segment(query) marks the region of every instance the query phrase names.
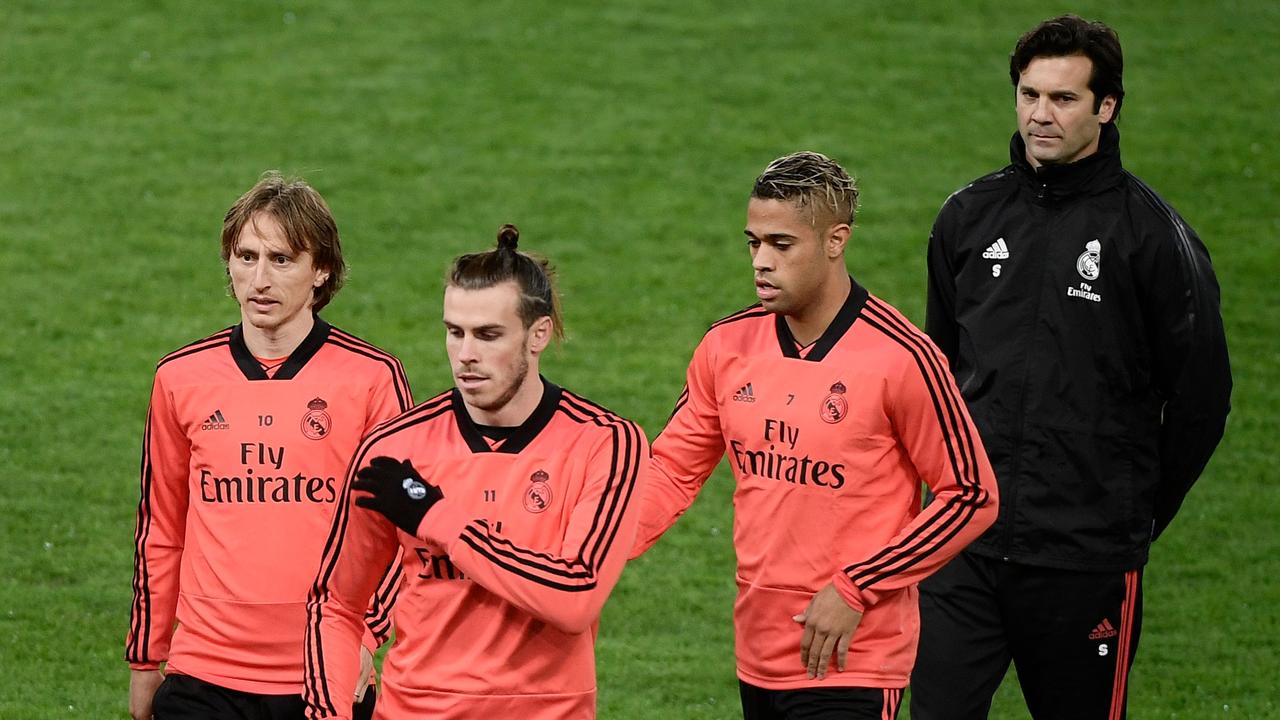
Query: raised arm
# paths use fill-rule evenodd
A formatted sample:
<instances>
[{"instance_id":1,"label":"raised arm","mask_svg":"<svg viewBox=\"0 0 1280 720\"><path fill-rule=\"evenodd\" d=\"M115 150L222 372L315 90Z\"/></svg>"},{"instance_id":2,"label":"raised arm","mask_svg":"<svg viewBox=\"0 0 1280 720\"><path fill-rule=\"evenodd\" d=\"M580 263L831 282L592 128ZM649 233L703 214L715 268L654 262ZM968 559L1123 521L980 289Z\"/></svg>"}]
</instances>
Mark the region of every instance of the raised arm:
<instances>
[{"instance_id":1,"label":"raised arm","mask_svg":"<svg viewBox=\"0 0 1280 720\"><path fill-rule=\"evenodd\" d=\"M795 620L805 625L801 640L801 659L811 677L824 678L831 655L836 654L838 669L844 670L849 645L864 612L888 593L917 583L947 562L996 520L998 491L990 463L944 358L935 345L892 309L869 302L863 319L879 328L904 349L909 357L895 380L889 408L894 430L918 477L906 480L916 486L921 479L932 489L935 500L886 543L864 557L843 559L844 565Z\"/></svg>"},{"instance_id":2,"label":"raised arm","mask_svg":"<svg viewBox=\"0 0 1280 720\"><path fill-rule=\"evenodd\" d=\"M460 513L445 499L430 510L419 528L419 537L445 547L451 559L471 580L536 617L570 634L589 631L622 571L635 535L642 481L648 471L649 449L642 431L632 422L613 416L599 418L606 431L590 453L585 484L571 512L558 547L548 551L522 547L482 520L475 520Z\"/></svg>"},{"instance_id":3,"label":"raised arm","mask_svg":"<svg viewBox=\"0 0 1280 720\"><path fill-rule=\"evenodd\" d=\"M900 342L910 357L898 377L892 402L891 418L900 442L920 478L930 487L935 499L882 548L864 558L851 558L836 579L836 588L849 605L859 611L876 602L885 592L913 585L938 569L990 526L996 520L998 493L995 477L981 441L944 358L933 343L894 312L869 305L866 318L879 324L889 336Z\"/></svg>"}]
</instances>

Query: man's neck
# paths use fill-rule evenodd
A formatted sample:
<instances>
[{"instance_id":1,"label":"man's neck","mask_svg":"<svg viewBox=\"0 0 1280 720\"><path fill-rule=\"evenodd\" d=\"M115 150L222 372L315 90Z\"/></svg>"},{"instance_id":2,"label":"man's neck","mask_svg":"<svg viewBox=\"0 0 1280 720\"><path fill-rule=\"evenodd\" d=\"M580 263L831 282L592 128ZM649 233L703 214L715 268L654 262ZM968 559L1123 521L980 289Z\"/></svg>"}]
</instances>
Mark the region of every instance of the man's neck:
<instances>
[{"instance_id":1,"label":"man's neck","mask_svg":"<svg viewBox=\"0 0 1280 720\"><path fill-rule=\"evenodd\" d=\"M848 274L842 270L839 276L831 279L823 285L815 301L807 305L800 314L784 316L792 335L801 346L808 346L822 336L838 314L848 297L851 287L851 280Z\"/></svg>"},{"instance_id":2,"label":"man's neck","mask_svg":"<svg viewBox=\"0 0 1280 720\"><path fill-rule=\"evenodd\" d=\"M315 316L311 313L304 313L291 322L276 328L260 328L242 320L241 326L246 347L256 358L279 358L288 356L298 347L311 331L315 323Z\"/></svg>"},{"instance_id":3,"label":"man's neck","mask_svg":"<svg viewBox=\"0 0 1280 720\"><path fill-rule=\"evenodd\" d=\"M1096 154L1096 147L1095 150L1083 155L1077 157L1068 162L1058 162L1042 163L1035 159L1028 151L1025 155L1026 160L1036 174L1045 172L1047 168L1064 167L1076 164Z\"/></svg>"}]
</instances>

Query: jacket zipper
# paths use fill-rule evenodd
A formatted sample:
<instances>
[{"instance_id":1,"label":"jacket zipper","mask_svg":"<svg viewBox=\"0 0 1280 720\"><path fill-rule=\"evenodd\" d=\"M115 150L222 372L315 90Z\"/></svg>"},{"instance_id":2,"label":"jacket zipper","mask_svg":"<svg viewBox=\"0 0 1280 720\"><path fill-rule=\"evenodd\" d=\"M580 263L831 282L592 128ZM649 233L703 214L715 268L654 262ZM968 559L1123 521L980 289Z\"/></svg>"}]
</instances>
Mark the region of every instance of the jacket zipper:
<instances>
[{"instance_id":1,"label":"jacket zipper","mask_svg":"<svg viewBox=\"0 0 1280 720\"><path fill-rule=\"evenodd\" d=\"M1033 355L1028 348L1034 344L1040 313L1045 277L1049 272L1049 263L1044 261L1031 289L1036 294L1031 317L1029 332L1022 348L1024 363L1023 377L1018 387L1018 399L1015 420L1015 436L1013 450L1012 477L1008 497L1001 497L1002 506L1007 503L1007 517L1001 541L1000 554L1003 561L1008 562L1014 530L1022 453L1022 446L1025 433L1025 418L1026 398ZM1043 250L1047 250L1052 241L1053 223L1056 219L1056 212L1046 208L1045 231L1041 238ZM1042 183L1037 190L1037 198L1044 199L1048 185Z\"/></svg>"}]
</instances>

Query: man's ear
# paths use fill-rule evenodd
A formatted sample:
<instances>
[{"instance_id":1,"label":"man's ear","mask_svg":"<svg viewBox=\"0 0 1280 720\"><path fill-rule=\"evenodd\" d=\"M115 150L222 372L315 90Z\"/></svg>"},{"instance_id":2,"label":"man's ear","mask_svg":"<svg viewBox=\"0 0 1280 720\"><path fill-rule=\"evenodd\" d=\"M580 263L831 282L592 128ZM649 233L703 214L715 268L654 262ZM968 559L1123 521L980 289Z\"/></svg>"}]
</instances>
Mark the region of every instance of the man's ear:
<instances>
[{"instance_id":1,"label":"man's ear","mask_svg":"<svg viewBox=\"0 0 1280 720\"><path fill-rule=\"evenodd\" d=\"M823 238L825 255L830 259L835 259L841 257L845 251L849 239L851 235L851 226L846 223L838 223L829 227Z\"/></svg>"},{"instance_id":2,"label":"man's ear","mask_svg":"<svg viewBox=\"0 0 1280 720\"><path fill-rule=\"evenodd\" d=\"M1100 124L1105 124L1110 122L1114 115L1116 104L1116 98L1111 95L1107 95L1102 101L1099 106L1098 116Z\"/></svg>"},{"instance_id":3,"label":"man's ear","mask_svg":"<svg viewBox=\"0 0 1280 720\"><path fill-rule=\"evenodd\" d=\"M550 316L543 316L534 321L529 330L529 345L530 351L534 354L541 353L549 344L553 336L554 326L554 322Z\"/></svg>"}]
</instances>

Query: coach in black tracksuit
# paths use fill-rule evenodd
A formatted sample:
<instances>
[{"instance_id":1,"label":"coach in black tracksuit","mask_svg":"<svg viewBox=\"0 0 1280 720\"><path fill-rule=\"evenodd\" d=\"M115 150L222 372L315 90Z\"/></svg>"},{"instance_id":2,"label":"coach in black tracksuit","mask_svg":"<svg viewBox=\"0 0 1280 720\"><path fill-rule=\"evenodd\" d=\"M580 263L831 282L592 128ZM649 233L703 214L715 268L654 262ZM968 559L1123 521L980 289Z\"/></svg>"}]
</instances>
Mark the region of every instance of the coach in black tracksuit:
<instances>
[{"instance_id":1,"label":"coach in black tracksuit","mask_svg":"<svg viewBox=\"0 0 1280 720\"><path fill-rule=\"evenodd\" d=\"M930 238L927 332L946 354L995 468L1001 499L998 521L984 536L921 587L922 635L912 685L912 720L983 719L1012 658L1034 718L1113 719L1124 717L1128 671L1136 650L1141 617L1141 573L1151 541L1166 528L1220 440L1228 411L1231 382L1216 281L1205 246L1172 208L1121 165L1116 117L1123 97L1119 40L1107 26L1070 16L1047 21L1021 38L1010 62L1020 126L1011 143L1011 165L969 185L946 200Z\"/></svg>"}]
</instances>

